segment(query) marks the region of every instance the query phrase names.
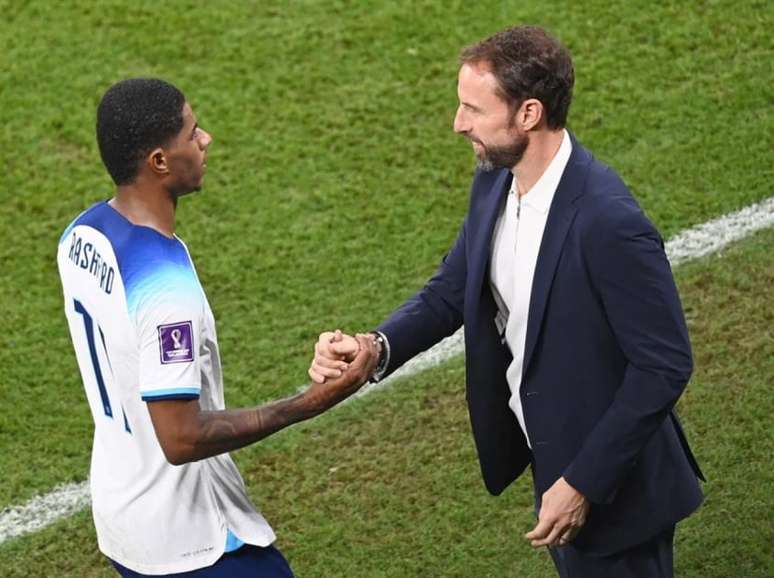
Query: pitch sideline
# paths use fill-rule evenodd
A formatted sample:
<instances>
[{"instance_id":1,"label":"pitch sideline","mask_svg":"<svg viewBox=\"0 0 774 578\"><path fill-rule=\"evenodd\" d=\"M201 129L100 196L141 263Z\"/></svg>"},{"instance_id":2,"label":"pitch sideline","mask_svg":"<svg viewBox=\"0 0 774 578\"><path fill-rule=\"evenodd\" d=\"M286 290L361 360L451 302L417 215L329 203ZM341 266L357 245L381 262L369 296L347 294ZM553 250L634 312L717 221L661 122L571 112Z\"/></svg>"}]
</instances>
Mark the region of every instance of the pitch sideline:
<instances>
[{"instance_id":1,"label":"pitch sideline","mask_svg":"<svg viewBox=\"0 0 774 578\"><path fill-rule=\"evenodd\" d=\"M719 251L727 245L774 224L774 196L762 201L681 232L666 243L666 251L672 266ZM13 538L42 529L87 507L90 503L88 481L77 483L69 483L58 486L49 493L35 497L22 505L9 507L0 512L0 545ZM364 396L376 390L381 389L399 379L415 375L440 364L461 353L464 349L463 333L461 329L454 334L408 362L404 366L382 382L365 386L351 399Z\"/></svg>"}]
</instances>

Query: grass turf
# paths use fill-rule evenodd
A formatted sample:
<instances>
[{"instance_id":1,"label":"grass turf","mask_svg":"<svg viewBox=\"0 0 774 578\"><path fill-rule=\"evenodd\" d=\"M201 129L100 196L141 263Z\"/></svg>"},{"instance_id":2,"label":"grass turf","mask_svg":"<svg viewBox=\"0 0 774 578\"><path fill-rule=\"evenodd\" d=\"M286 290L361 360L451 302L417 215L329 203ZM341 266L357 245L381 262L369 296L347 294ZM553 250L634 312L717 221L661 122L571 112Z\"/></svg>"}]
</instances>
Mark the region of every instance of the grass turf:
<instances>
[{"instance_id":1,"label":"grass turf","mask_svg":"<svg viewBox=\"0 0 774 578\"><path fill-rule=\"evenodd\" d=\"M549 576L552 567L546 550L533 551L521 536L534 525L531 485L527 474L497 499L488 496L481 481L467 419L462 358L348 404L332 412L236 454L253 498L278 532L280 545L299 576L354 577L440 576L453 577ZM771 576L772 564L766 548L772 538L766 503L770 502L772 439L765 424L774 409L769 390L774 354L771 312L761 312L761 297L774 280L769 250L774 240L774 230L767 230L717 256L681 267L677 276L689 320L696 360L696 372L679 407L687 431L707 477L706 502L698 513L679 526L676 541L676 576L711 578ZM94 531L87 511L40 532L0 546L0 565L8 578L26 576L111 576L112 571L96 551ZM714 314L732 308L728 318Z\"/></svg>"}]
</instances>

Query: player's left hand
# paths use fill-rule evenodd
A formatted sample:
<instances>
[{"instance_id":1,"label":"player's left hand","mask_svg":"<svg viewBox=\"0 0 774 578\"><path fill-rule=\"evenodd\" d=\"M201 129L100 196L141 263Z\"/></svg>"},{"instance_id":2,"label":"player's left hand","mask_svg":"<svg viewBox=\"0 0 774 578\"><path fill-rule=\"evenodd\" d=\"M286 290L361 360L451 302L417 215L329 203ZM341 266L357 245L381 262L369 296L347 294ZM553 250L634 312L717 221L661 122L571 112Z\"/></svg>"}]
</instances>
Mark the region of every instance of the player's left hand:
<instances>
[{"instance_id":1,"label":"player's left hand","mask_svg":"<svg viewBox=\"0 0 774 578\"><path fill-rule=\"evenodd\" d=\"M588 500L561 477L543 494L541 506L536 527L525 535L526 539L530 540L533 547L565 545L573 540L585 523L590 506Z\"/></svg>"}]
</instances>

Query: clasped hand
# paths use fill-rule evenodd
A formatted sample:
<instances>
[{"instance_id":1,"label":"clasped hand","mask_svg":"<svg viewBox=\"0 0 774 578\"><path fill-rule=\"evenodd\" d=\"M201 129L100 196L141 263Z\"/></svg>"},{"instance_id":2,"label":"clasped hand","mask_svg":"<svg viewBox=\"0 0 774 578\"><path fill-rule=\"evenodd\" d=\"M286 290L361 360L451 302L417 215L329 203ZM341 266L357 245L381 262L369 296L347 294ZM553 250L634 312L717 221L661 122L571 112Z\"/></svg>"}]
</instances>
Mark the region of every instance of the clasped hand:
<instances>
[{"instance_id":1,"label":"clasped hand","mask_svg":"<svg viewBox=\"0 0 774 578\"><path fill-rule=\"evenodd\" d=\"M315 354L307 374L316 383L325 383L326 379L338 379L349 369L352 362L362 350L359 340L368 340L373 344L373 336L358 334L355 338L337 330L333 332L325 332L320 335L315 347ZM379 353L378 347L374 343L373 347L369 347L365 352L369 357L369 363L375 367ZM370 376L369 375L365 377L366 381Z\"/></svg>"},{"instance_id":2,"label":"clasped hand","mask_svg":"<svg viewBox=\"0 0 774 578\"><path fill-rule=\"evenodd\" d=\"M356 392L369 378L374 372L379 354L377 345L371 335L358 335L354 338L335 332L320 341L324 344L316 346L316 352L324 351L326 355L337 356L341 359L335 360L337 369L326 368L324 377L310 369L309 374L313 381L304 394L304 398L313 413L323 412ZM325 356L321 353L316 353L313 368L317 359ZM330 365L332 363L324 361L321 363Z\"/></svg>"}]
</instances>

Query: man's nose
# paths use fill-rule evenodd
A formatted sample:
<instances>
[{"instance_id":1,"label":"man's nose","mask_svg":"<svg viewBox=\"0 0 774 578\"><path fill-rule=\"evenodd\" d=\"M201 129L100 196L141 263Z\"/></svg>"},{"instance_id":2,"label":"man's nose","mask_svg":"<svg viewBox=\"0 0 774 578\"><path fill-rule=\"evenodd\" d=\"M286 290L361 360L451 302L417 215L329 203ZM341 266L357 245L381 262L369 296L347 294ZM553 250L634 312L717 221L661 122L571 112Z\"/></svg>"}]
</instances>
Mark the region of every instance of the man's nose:
<instances>
[{"instance_id":1,"label":"man's nose","mask_svg":"<svg viewBox=\"0 0 774 578\"><path fill-rule=\"evenodd\" d=\"M463 110L461 106L457 110L455 116L453 124L453 129L455 133L465 133L469 131L469 127Z\"/></svg>"},{"instance_id":2,"label":"man's nose","mask_svg":"<svg viewBox=\"0 0 774 578\"><path fill-rule=\"evenodd\" d=\"M211 143L213 139L211 135L207 131L200 129L201 132L199 140L201 149L206 149Z\"/></svg>"}]
</instances>

